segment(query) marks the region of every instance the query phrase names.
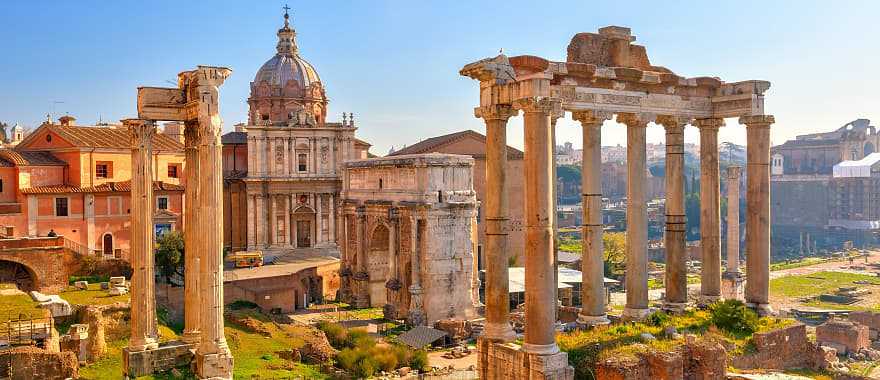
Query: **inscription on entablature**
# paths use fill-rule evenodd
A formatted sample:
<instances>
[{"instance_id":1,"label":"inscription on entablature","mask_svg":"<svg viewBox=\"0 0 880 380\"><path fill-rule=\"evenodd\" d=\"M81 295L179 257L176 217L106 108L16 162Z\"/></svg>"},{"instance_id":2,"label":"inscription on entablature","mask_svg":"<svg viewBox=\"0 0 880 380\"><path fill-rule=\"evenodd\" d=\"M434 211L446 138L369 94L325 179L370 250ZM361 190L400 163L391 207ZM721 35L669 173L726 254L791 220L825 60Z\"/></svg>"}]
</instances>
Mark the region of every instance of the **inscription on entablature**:
<instances>
[{"instance_id":1,"label":"inscription on entablature","mask_svg":"<svg viewBox=\"0 0 880 380\"><path fill-rule=\"evenodd\" d=\"M714 115L720 117L733 117L747 115L751 115L756 112L760 113L760 106L753 103L753 99L735 99L737 100L732 100L714 103Z\"/></svg>"}]
</instances>

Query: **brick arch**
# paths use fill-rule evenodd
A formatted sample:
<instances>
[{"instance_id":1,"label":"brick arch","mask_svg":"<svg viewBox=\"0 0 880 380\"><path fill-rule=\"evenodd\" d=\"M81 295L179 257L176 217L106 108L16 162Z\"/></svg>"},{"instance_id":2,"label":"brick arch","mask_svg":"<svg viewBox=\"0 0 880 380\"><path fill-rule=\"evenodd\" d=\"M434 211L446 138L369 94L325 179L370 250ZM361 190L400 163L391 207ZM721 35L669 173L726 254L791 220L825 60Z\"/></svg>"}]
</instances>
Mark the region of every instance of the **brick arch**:
<instances>
[{"instance_id":1,"label":"brick arch","mask_svg":"<svg viewBox=\"0 0 880 380\"><path fill-rule=\"evenodd\" d=\"M28 269L33 276L34 290L46 293L58 292L67 288L69 276L79 267L79 261L76 254L63 246L62 237L57 238L23 239L8 240L0 244L0 261L6 261L20 264Z\"/></svg>"},{"instance_id":2,"label":"brick arch","mask_svg":"<svg viewBox=\"0 0 880 380\"><path fill-rule=\"evenodd\" d=\"M30 279L29 285L19 289L23 291L39 290L41 285L41 280L34 269L29 265L25 263L18 260L7 259L0 257L0 270L4 269L8 264L16 265L20 266L24 268ZM18 282L16 285L20 285Z\"/></svg>"}]
</instances>

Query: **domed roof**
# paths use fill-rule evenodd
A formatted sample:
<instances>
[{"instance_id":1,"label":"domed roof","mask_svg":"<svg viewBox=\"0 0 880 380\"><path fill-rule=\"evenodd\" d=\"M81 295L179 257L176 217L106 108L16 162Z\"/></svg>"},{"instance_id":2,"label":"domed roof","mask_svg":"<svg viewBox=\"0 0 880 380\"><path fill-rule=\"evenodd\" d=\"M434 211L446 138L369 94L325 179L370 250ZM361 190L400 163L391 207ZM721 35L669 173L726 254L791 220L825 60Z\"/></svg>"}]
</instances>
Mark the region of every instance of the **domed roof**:
<instances>
[{"instance_id":1,"label":"domed roof","mask_svg":"<svg viewBox=\"0 0 880 380\"><path fill-rule=\"evenodd\" d=\"M289 80L294 80L298 82L301 88L305 88L315 83L320 82L320 78L312 65L299 56L295 38L296 34L295 30L289 26L289 15L285 11L284 18L284 25L277 33L279 40L277 46L277 54L263 64L256 74L254 81L255 84L265 81L274 86L285 86Z\"/></svg>"},{"instance_id":2,"label":"domed roof","mask_svg":"<svg viewBox=\"0 0 880 380\"><path fill-rule=\"evenodd\" d=\"M289 80L295 80L299 83L300 87L305 88L316 82L320 82L320 78L312 65L303 59L297 54L285 54L279 53L263 64L256 74L254 82L258 83L265 81L274 86L285 86Z\"/></svg>"}]
</instances>

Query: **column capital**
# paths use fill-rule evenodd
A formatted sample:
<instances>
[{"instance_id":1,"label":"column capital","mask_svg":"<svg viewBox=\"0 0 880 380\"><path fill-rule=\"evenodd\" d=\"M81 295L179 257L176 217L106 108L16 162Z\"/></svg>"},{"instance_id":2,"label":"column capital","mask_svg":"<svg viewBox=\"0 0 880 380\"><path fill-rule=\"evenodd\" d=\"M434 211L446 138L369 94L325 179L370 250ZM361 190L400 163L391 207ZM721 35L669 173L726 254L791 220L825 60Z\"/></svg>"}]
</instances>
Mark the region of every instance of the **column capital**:
<instances>
[{"instance_id":1,"label":"column capital","mask_svg":"<svg viewBox=\"0 0 880 380\"><path fill-rule=\"evenodd\" d=\"M627 125L627 127L641 127L643 128L647 127L647 124L655 120L656 115L647 113L617 113L617 122Z\"/></svg>"},{"instance_id":2,"label":"column capital","mask_svg":"<svg viewBox=\"0 0 880 380\"><path fill-rule=\"evenodd\" d=\"M741 176L742 170L743 168L740 166L729 166L727 169L728 179L731 180L739 180Z\"/></svg>"},{"instance_id":3,"label":"column capital","mask_svg":"<svg viewBox=\"0 0 880 380\"><path fill-rule=\"evenodd\" d=\"M701 130L713 130L713 129L717 131L720 127L725 126L724 119L720 118L702 118L694 120L694 125Z\"/></svg>"},{"instance_id":4,"label":"column capital","mask_svg":"<svg viewBox=\"0 0 880 380\"><path fill-rule=\"evenodd\" d=\"M686 116L666 115L658 115L656 119L656 123L662 125L665 129L669 129L684 128L687 124L691 122L692 118Z\"/></svg>"},{"instance_id":5,"label":"column capital","mask_svg":"<svg viewBox=\"0 0 880 380\"><path fill-rule=\"evenodd\" d=\"M770 124L775 123L775 119L773 115L753 115L749 116L744 116L739 118L739 123L747 126L748 127L765 128L769 128Z\"/></svg>"},{"instance_id":6,"label":"column capital","mask_svg":"<svg viewBox=\"0 0 880 380\"><path fill-rule=\"evenodd\" d=\"M509 118L517 115L518 111L508 104L493 104L493 105L474 107L474 113L475 117L484 119L485 121L496 120L507 121Z\"/></svg>"},{"instance_id":7,"label":"column capital","mask_svg":"<svg viewBox=\"0 0 880 380\"><path fill-rule=\"evenodd\" d=\"M593 110L586 110L582 111L572 111L572 119L581 123L584 127L596 125L597 126L601 126L604 121L609 120L613 118L613 113L609 111Z\"/></svg>"},{"instance_id":8,"label":"column capital","mask_svg":"<svg viewBox=\"0 0 880 380\"><path fill-rule=\"evenodd\" d=\"M154 121L141 119L122 119L122 124L132 132L131 139L131 143L133 148L142 148L146 146L151 146L152 138L156 132L156 126Z\"/></svg>"},{"instance_id":9,"label":"column capital","mask_svg":"<svg viewBox=\"0 0 880 380\"><path fill-rule=\"evenodd\" d=\"M521 110L525 113L544 113L549 115L558 114L561 112L561 100L557 98L545 97L528 97L515 100L513 103L513 107L518 110Z\"/></svg>"}]
</instances>

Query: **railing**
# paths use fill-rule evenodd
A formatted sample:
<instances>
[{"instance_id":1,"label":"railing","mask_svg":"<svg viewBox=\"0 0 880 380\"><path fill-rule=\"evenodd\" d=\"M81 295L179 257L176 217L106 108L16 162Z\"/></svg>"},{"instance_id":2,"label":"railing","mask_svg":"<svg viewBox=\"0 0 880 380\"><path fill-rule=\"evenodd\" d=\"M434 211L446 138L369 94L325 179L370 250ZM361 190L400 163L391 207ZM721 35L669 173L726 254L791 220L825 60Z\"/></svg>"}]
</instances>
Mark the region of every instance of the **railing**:
<instances>
[{"instance_id":1,"label":"railing","mask_svg":"<svg viewBox=\"0 0 880 380\"><path fill-rule=\"evenodd\" d=\"M50 336L53 328L53 318L24 318L24 316L19 316L19 318L0 323L0 347L7 346L36 345Z\"/></svg>"},{"instance_id":2,"label":"railing","mask_svg":"<svg viewBox=\"0 0 880 380\"><path fill-rule=\"evenodd\" d=\"M62 236L63 242L64 247L81 255L86 256L96 254L99 252L94 250L90 250L88 247L73 241Z\"/></svg>"}]
</instances>

